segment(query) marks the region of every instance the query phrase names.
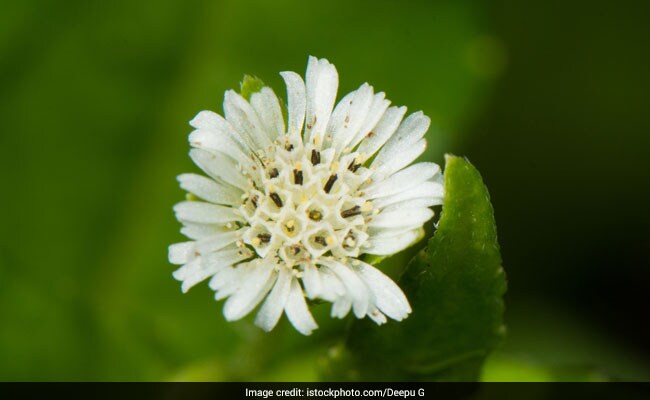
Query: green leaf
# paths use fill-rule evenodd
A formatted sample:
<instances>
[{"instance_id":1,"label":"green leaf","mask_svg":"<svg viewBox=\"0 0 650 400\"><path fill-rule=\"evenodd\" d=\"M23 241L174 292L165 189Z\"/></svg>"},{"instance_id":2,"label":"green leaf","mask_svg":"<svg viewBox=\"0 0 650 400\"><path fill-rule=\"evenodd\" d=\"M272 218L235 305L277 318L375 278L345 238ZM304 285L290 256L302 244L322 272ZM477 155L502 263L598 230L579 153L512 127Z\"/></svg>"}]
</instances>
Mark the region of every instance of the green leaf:
<instances>
[{"instance_id":1,"label":"green leaf","mask_svg":"<svg viewBox=\"0 0 650 400\"><path fill-rule=\"evenodd\" d=\"M466 159L447 155L445 178L445 201L437 232L422 251L410 262L399 282L411 304L413 312L407 319L399 323L391 322L384 326L377 326L367 320L354 321L344 349L331 353L339 355L330 365L330 378L372 380L478 380L484 359L504 337L503 313L504 309L502 297L506 289L505 275L502 267L493 212L488 193L479 173Z\"/></svg>"},{"instance_id":2,"label":"green leaf","mask_svg":"<svg viewBox=\"0 0 650 400\"><path fill-rule=\"evenodd\" d=\"M497 351L487 359L484 366L481 380L488 382L556 382L560 381L571 382L604 382L613 380L613 377L601 368L591 365L550 365L538 362L528 357L514 356L502 353Z\"/></svg>"},{"instance_id":3,"label":"green leaf","mask_svg":"<svg viewBox=\"0 0 650 400\"><path fill-rule=\"evenodd\" d=\"M249 102L251 97L254 93L260 92L262 88L266 86L262 80L256 77L248 75L244 75L244 77L240 85L240 92L242 97L244 97Z\"/></svg>"}]
</instances>

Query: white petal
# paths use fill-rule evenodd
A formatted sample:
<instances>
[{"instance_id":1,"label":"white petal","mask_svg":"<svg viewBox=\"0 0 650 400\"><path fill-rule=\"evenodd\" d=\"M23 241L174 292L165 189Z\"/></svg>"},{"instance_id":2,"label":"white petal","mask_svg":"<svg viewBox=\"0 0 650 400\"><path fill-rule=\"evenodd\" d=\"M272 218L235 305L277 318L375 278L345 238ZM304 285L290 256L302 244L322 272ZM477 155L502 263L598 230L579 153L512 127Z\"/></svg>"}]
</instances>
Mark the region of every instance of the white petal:
<instances>
[{"instance_id":1,"label":"white petal","mask_svg":"<svg viewBox=\"0 0 650 400\"><path fill-rule=\"evenodd\" d=\"M253 151L264 150L271 145L271 140L266 132L264 132L263 126L256 113L248 102L239 94L231 90L225 92L224 101L224 111L227 120L235 129L239 133L245 137L245 141Z\"/></svg>"},{"instance_id":2,"label":"white petal","mask_svg":"<svg viewBox=\"0 0 650 400\"><path fill-rule=\"evenodd\" d=\"M379 255L389 255L394 254L404 249L412 244L420 235L420 229L415 229L392 236L377 237L373 237L369 240L370 246L364 249L364 253Z\"/></svg>"},{"instance_id":3,"label":"white petal","mask_svg":"<svg viewBox=\"0 0 650 400\"><path fill-rule=\"evenodd\" d=\"M238 265L235 267L231 266L223 269L213 276L209 282L208 285L212 290L216 291L228 284L231 280L234 274L236 269L241 269L246 264L244 263Z\"/></svg>"},{"instance_id":4,"label":"white petal","mask_svg":"<svg viewBox=\"0 0 650 400\"><path fill-rule=\"evenodd\" d=\"M230 137L230 140L238 144L240 148L245 149L246 147L242 137L234 131L234 129L230 123L225 120L222 116L211 111L201 111L196 115L194 119L190 121L190 125L197 129L213 131L218 137L225 136Z\"/></svg>"},{"instance_id":5,"label":"white petal","mask_svg":"<svg viewBox=\"0 0 650 400\"><path fill-rule=\"evenodd\" d=\"M253 256L253 251L244 247L239 247L233 244L231 244L219 250L202 255L202 257L204 264L223 264L232 265L240 262Z\"/></svg>"},{"instance_id":6,"label":"white petal","mask_svg":"<svg viewBox=\"0 0 650 400\"><path fill-rule=\"evenodd\" d=\"M210 286L216 286L219 282L219 287L215 289L215 300L219 301L228 297L236 293L246 280L253 273L248 269L242 268L241 264L235 267L225 268L221 270L211 279L210 283L214 283Z\"/></svg>"},{"instance_id":7,"label":"white petal","mask_svg":"<svg viewBox=\"0 0 650 400\"><path fill-rule=\"evenodd\" d=\"M373 205L377 208L383 208L393 204L412 199L427 198L433 199L436 203L434 204L442 204L444 193L444 189L443 185L437 182L431 182L424 182L414 187L394 195L373 200Z\"/></svg>"},{"instance_id":8,"label":"white petal","mask_svg":"<svg viewBox=\"0 0 650 400\"><path fill-rule=\"evenodd\" d=\"M376 308L372 309L374 310L368 312L368 317L372 320L378 325L381 325L387 322L386 316L382 313Z\"/></svg>"},{"instance_id":9,"label":"white petal","mask_svg":"<svg viewBox=\"0 0 650 400\"><path fill-rule=\"evenodd\" d=\"M314 57L310 57L308 63L306 74L306 117L305 142L310 141L314 134L324 134L329 120L336 97L338 86L338 74L335 67L325 59L317 59Z\"/></svg>"},{"instance_id":10,"label":"white petal","mask_svg":"<svg viewBox=\"0 0 650 400\"><path fill-rule=\"evenodd\" d=\"M328 121L328 125L326 131L331 138L324 138L324 142L331 145L332 140L335 134L335 130L342 130L346 114L349 118L349 110L357 91L353 91L345 95L336 105L329 120Z\"/></svg>"},{"instance_id":11,"label":"white petal","mask_svg":"<svg viewBox=\"0 0 650 400\"><path fill-rule=\"evenodd\" d=\"M362 318L366 314L369 303L369 297L367 289L363 282L356 273L349 266L342 264L335 260L330 260L324 259L319 262L332 270L340 279L347 290L347 294L351 299L354 313L358 318Z\"/></svg>"},{"instance_id":12,"label":"white petal","mask_svg":"<svg viewBox=\"0 0 650 400\"><path fill-rule=\"evenodd\" d=\"M190 125L195 128L200 129L210 129L215 131L219 131L222 126L222 120L223 118L219 115L211 111L206 110L200 112L190 121Z\"/></svg>"},{"instance_id":13,"label":"white petal","mask_svg":"<svg viewBox=\"0 0 650 400\"><path fill-rule=\"evenodd\" d=\"M228 136L221 134L221 135L210 130L202 129L196 129L189 136L189 142L192 147L201 148L206 150L217 151L231 156L232 158L240 160L244 159L247 160L246 153L245 154L246 148L235 142Z\"/></svg>"},{"instance_id":14,"label":"white petal","mask_svg":"<svg viewBox=\"0 0 650 400\"><path fill-rule=\"evenodd\" d=\"M348 147L353 148L357 146L361 140L367 136L379 122L388 108L391 102L385 98L385 94L381 92L374 95L371 107L364 121L353 140L348 145Z\"/></svg>"},{"instance_id":15,"label":"white petal","mask_svg":"<svg viewBox=\"0 0 650 400\"><path fill-rule=\"evenodd\" d=\"M219 253L214 253L209 257L200 257L195 259L189 263L184 265L173 273L173 277L182 282L182 291L185 293L193 286L218 272L222 269L227 267L248 257L239 254L237 248L225 250Z\"/></svg>"},{"instance_id":16,"label":"white petal","mask_svg":"<svg viewBox=\"0 0 650 400\"><path fill-rule=\"evenodd\" d=\"M263 87L260 91L255 93L251 96L250 103L253 108L259 117L260 121L269 137L273 140L285 133L284 128L284 121L278 99L272 89L268 87Z\"/></svg>"},{"instance_id":17,"label":"white petal","mask_svg":"<svg viewBox=\"0 0 650 400\"><path fill-rule=\"evenodd\" d=\"M173 273L173 277L177 280L182 281L181 289L183 293L186 293L191 287L213 275L221 266L217 265L211 265L207 267L203 266L201 258L197 258L192 261L184 265Z\"/></svg>"},{"instance_id":18,"label":"white petal","mask_svg":"<svg viewBox=\"0 0 650 400\"><path fill-rule=\"evenodd\" d=\"M198 201L185 201L175 205L174 209L177 219L181 221L185 221L201 223L223 223L241 220L241 217L235 215L232 208Z\"/></svg>"},{"instance_id":19,"label":"white petal","mask_svg":"<svg viewBox=\"0 0 650 400\"><path fill-rule=\"evenodd\" d=\"M238 231L227 231L222 233L221 233L198 240L195 245L195 248L200 254L205 255L221 249L236 242L239 238Z\"/></svg>"},{"instance_id":20,"label":"white petal","mask_svg":"<svg viewBox=\"0 0 650 400\"><path fill-rule=\"evenodd\" d=\"M302 281L308 298L313 299L319 296L321 289L321 277L318 268L311 264L307 264L304 268L303 276Z\"/></svg>"},{"instance_id":21,"label":"white petal","mask_svg":"<svg viewBox=\"0 0 650 400\"><path fill-rule=\"evenodd\" d=\"M249 188L250 184L238 168L237 162L225 154L216 152L211 152L206 150L195 148L190 151L190 156L195 163L207 174L215 180L220 180L245 191Z\"/></svg>"},{"instance_id":22,"label":"white petal","mask_svg":"<svg viewBox=\"0 0 650 400\"><path fill-rule=\"evenodd\" d=\"M418 111L408 116L400 125L395 134L391 137L382 150L384 152L391 151L392 146L400 145L403 143L411 144L416 142L424 136L430 125L430 118L425 115L420 111Z\"/></svg>"},{"instance_id":23,"label":"white petal","mask_svg":"<svg viewBox=\"0 0 650 400\"><path fill-rule=\"evenodd\" d=\"M190 264L187 264L173 272L174 279L183 280L189 277L198 270L215 265L231 265L242 260L242 259L246 257L238 253L238 250L234 245L223 250L218 253L214 253L211 257L200 257L201 261L200 265L195 265L191 267L188 266L199 258L195 258Z\"/></svg>"},{"instance_id":24,"label":"white petal","mask_svg":"<svg viewBox=\"0 0 650 400\"><path fill-rule=\"evenodd\" d=\"M421 162L404 169L379 182L375 182L370 186L364 189L364 193L370 198L382 197L392 195L409 189L431 178L435 175L440 172L440 168L437 164L428 162Z\"/></svg>"},{"instance_id":25,"label":"white petal","mask_svg":"<svg viewBox=\"0 0 650 400\"><path fill-rule=\"evenodd\" d=\"M225 190L213 180L197 174L192 174L191 173L179 175L177 178L180 184L181 188L191 193L204 200L217 204L234 205L240 202L240 198L231 190Z\"/></svg>"},{"instance_id":26,"label":"white petal","mask_svg":"<svg viewBox=\"0 0 650 400\"><path fill-rule=\"evenodd\" d=\"M181 229L181 233L191 239L196 240L211 236L228 231L228 229L222 224L208 224L192 223L186 221Z\"/></svg>"},{"instance_id":27,"label":"white petal","mask_svg":"<svg viewBox=\"0 0 650 400\"><path fill-rule=\"evenodd\" d=\"M441 204L438 198L432 197L424 198L419 198L406 200L402 201L389 205L382 209L382 212L388 212L403 209L426 208L437 205Z\"/></svg>"},{"instance_id":28,"label":"white petal","mask_svg":"<svg viewBox=\"0 0 650 400\"><path fill-rule=\"evenodd\" d=\"M374 239L383 239L394 236L409 232L414 228L405 228L401 227L397 228L384 228L370 227L368 230L369 237L371 237Z\"/></svg>"},{"instance_id":29,"label":"white petal","mask_svg":"<svg viewBox=\"0 0 650 400\"><path fill-rule=\"evenodd\" d=\"M250 263L243 262L235 266L227 267L217 272L209 282L209 287L215 291L215 299L220 300L227 297L236 292L246 279L254 270L254 268L250 267Z\"/></svg>"},{"instance_id":30,"label":"white petal","mask_svg":"<svg viewBox=\"0 0 650 400\"><path fill-rule=\"evenodd\" d=\"M369 113L373 98L373 88L365 82L359 89L351 93L339 102L332 114L327 131L332 135L332 147L339 152L348 145L357 134L361 126Z\"/></svg>"},{"instance_id":31,"label":"white petal","mask_svg":"<svg viewBox=\"0 0 650 400\"><path fill-rule=\"evenodd\" d=\"M368 264L361 262L357 269L358 273L368 286L374 295L376 306L387 316L395 320L399 321L407 317L411 310L408 300L402 291L390 278L374 267Z\"/></svg>"},{"instance_id":32,"label":"white petal","mask_svg":"<svg viewBox=\"0 0 650 400\"><path fill-rule=\"evenodd\" d=\"M188 242L184 242L173 244L168 247L168 257L171 264L181 265L186 263L190 261L196 257L195 252L195 241L190 241Z\"/></svg>"},{"instance_id":33,"label":"white petal","mask_svg":"<svg viewBox=\"0 0 650 400\"><path fill-rule=\"evenodd\" d=\"M318 326L314 320L308 308L301 288L297 280L293 279L291 282L291 286L289 296L285 307L285 311L288 319L297 330L304 335L310 335L314 329L318 329Z\"/></svg>"},{"instance_id":34,"label":"white petal","mask_svg":"<svg viewBox=\"0 0 650 400\"><path fill-rule=\"evenodd\" d=\"M426 150L426 139L420 139L419 141L413 144L396 145L393 151L385 153L382 158L378 161L379 155L374 161L372 165L377 167L372 176L374 180L382 180L386 177L400 170L410 164Z\"/></svg>"},{"instance_id":35,"label":"white petal","mask_svg":"<svg viewBox=\"0 0 650 400\"><path fill-rule=\"evenodd\" d=\"M398 107L394 106L388 108L381 119L374 128L370 134L369 132L359 145L358 151L366 154L367 157L370 157L376 153L386 142L398 128L407 109L406 107Z\"/></svg>"},{"instance_id":36,"label":"white petal","mask_svg":"<svg viewBox=\"0 0 650 400\"><path fill-rule=\"evenodd\" d=\"M369 227L376 227L395 228L411 226L419 227L434 216L434 212L428 208L419 208L417 209L404 209L388 212L384 212L372 217L372 220L368 224Z\"/></svg>"},{"instance_id":37,"label":"white petal","mask_svg":"<svg viewBox=\"0 0 650 400\"><path fill-rule=\"evenodd\" d=\"M231 321L237 320L242 318L252 311L267 294L276 279L276 274L273 273L274 267L274 263L263 261L254 266L255 270L248 276L246 281L240 286L236 293L229 297L224 306L223 311L226 320Z\"/></svg>"},{"instance_id":38,"label":"white petal","mask_svg":"<svg viewBox=\"0 0 650 400\"><path fill-rule=\"evenodd\" d=\"M289 296L292 278L292 276L286 268L281 268L277 279L269 295L263 304L255 319L255 324L267 332L271 331L277 324L283 312Z\"/></svg>"},{"instance_id":39,"label":"white petal","mask_svg":"<svg viewBox=\"0 0 650 400\"><path fill-rule=\"evenodd\" d=\"M305 85L300 75L291 71L287 71L280 74L283 78L287 87L288 111L288 133L291 135L299 134L302 130L305 117L306 103Z\"/></svg>"},{"instance_id":40,"label":"white petal","mask_svg":"<svg viewBox=\"0 0 650 400\"><path fill-rule=\"evenodd\" d=\"M383 165L389 163L395 159L404 157L405 151L420 141L428 129L430 124L430 119L421 112L417 112L408 116L400 125L396 132L385 144L371 165L379 168ZM402 168L398 168L393 170L394 172ZM387 174L393 173L389 171Z\"/></svg>"},{"instance_id":41,"label":"white petal","mask_svg":"<svg viewBox=\"0 0 650 400\"><path fill-rule=\"evenodd\" d=\"M338 298L344 296L346 292L345 288L339 278L332 272L329 269L325 268L318 271L321 279L321 291L318 297L322 299L327 301L334 302Z\"/></svg>"},{"instance_id":42,"label":"white petal","mask_svg":"<svg viewBox=\"0 0 650 400\"><path fill-rule=\"evenodd\" d=\"M345 317L349 312L351 308L352 304L351 299L346 296L342 296L333 302L330 315L334 318L338 318L340 319Z\"/></svg>"}]
</instances>

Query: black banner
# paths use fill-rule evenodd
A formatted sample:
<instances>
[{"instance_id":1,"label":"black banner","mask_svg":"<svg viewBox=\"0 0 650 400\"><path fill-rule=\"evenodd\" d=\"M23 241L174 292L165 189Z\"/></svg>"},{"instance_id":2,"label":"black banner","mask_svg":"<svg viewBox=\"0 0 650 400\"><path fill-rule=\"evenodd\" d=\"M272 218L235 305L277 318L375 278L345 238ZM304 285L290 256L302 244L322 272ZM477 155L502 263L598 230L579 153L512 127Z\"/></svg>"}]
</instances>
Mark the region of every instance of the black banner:
<instances>
[{"instance_id":1,"label":"black banner","mask_svg":"<svg viewBox=\"0 0 650 400\"><path fill-rule=\"evenodd\" d=\"M650 399L650 383L418 383L392 383L388 382L376 383L233 383L87 383L0 383L0 399L107 399L116 400L139 399L160 399L164 400L189 399L294 399L431 399L524 399L528 400L568 398L573 399L641 399L646 400Z\"/></svg>"}]
</instances>

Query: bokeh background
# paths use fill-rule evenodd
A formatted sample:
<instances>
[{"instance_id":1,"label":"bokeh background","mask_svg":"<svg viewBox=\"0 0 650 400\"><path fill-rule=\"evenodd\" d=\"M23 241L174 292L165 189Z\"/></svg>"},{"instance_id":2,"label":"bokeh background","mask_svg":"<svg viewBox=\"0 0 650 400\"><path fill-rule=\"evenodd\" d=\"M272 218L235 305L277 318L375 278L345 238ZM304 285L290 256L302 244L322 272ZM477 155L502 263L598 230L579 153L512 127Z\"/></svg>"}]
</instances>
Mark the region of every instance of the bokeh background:
<instances>
[{"instance_id":1,"label":"bokeh background","mask_svg":"<svg viewBox=\"0 0 650 400\"><path fill-rule=\"evenodd\" d=\"M485 380L650 380L650 331L648 319L650 276L650 117L650 31L648 3L637 1L488 1L210 1L101 1L0 0L0 168L2 179L0 239L0 380L316 380L319 362L347 323L330 319L324 306L315 309L321 329L310 337L301 337L284 319L272 334L262 334L249 319L228 324L205 284L183 296L167 261L167 245L182 239L170 207L184 196L174 179L179 173L196 170L188 158L188 121L201 109L220 111L224 90L237 87L243 73L254 74L284 94L278 71L293 70L303 73L308 54L329 58L338 68L344 93L367 81L413 111L422 109L434 121L425 158L441 162L446 151L466 156L479 168L492 195L509 286L506 317L509 338L485 365ZM387 268L396 274L401 264Z\"/></svg>"}]
</instances>

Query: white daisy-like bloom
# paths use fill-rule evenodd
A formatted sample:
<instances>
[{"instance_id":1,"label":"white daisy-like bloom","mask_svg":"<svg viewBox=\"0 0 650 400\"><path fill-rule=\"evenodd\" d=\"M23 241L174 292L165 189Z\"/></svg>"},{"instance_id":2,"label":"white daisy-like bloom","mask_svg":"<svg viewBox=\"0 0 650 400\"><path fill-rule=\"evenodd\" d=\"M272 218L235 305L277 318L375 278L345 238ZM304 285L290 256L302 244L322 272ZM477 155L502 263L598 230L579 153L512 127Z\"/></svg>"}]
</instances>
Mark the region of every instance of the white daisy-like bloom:
<instances>
[{"instance_id":1,"label":"white daisy-like bloom","mask_svg":"<svg viewBox=\"0 0 650 400\"><path fill-rule=\"evenodd\" d=\"M189 136L191 159L208 175L183 174L178 177L181 187L189 193L188 200L174 206L176 217L183 225L181 232L191 240L169 246L170 263L182 265L173 275L182 285L183 293L207 278L217 300L227 299L222 312L228 321L241 319L262 303L255 320L256 325L268 332L275 327L283 313L299 332L308 336L317 327L305 299L319 299L332 303L331 316L343 319L351 309L357 318L369 317L378 324L386 323L386 317L399 321L411 313L409 302L401 290L390 278L362 259L362 255L391 255L413 244L420 237L421 227L435 215L430 207L441 204L444 195L442 175L438 165L428 162L410 165L426 148L425 135L431 120L420 111L405 117L406 107L391 106L384 93L374 93L373 87L365 83L344 97L334 107L338 85L337 69L326 60L309 57L305 82L296 72L281 72L287 87L287 122L272 88L264 87L247 100L233 90L225 92L224 117L210 111L202 111L189 123L195 129Z\"/></svg>"}]
</instances>

